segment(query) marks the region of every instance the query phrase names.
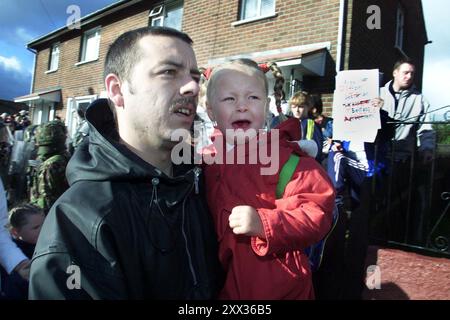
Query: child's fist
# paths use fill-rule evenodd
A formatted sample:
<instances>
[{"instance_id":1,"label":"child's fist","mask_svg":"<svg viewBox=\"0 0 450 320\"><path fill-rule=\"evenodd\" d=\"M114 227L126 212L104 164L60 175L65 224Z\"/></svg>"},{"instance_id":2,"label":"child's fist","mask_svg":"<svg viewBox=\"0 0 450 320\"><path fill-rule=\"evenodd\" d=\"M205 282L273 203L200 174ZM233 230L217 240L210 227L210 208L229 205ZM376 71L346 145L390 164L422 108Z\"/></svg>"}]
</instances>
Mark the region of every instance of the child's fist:
<instances>
[{"instance_id":1,"label":"child's fist","mask_svg":"<svg viewBox=\"0 0 450 320\"><path fill-rule=\"evenodd\" d=\"M265 238L265 236L262 222L255 208L248 206L237 206L233 208L229 217L229 225L232 230L234 234L238 234L250 236L256 236L261 238Z\"/></svg>"}]
</instances>

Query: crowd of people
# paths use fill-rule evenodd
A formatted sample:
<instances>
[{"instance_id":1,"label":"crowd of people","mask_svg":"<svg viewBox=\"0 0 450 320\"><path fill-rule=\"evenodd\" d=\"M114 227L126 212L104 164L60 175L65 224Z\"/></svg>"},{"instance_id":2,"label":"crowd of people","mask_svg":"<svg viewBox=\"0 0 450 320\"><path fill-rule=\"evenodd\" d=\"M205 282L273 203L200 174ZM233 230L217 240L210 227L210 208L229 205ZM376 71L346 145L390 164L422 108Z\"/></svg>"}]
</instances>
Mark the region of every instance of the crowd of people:
<instances>
[{"instance_id":1,"label":"crowd of people","mask_svg":"<svg viewBox=\"0 0 450 320\"><path fill-rule=\"evenodd\" d=\"M364 267L369 232L370 192L374 177L388 175L387 151L393 139L407 156L395 161L404 165L416 150L414 142L417 137L427 162L434 147L434 131L424 123L428 106L422 95L413 88L414 63L406 59L394 65L393 78L372 102L380 111L382 126L374 144L333 140L332 119L324 116L320 96L302 91L294 93L286 108L280 107L284 95L282 74L274 62L260 65L249 59L239 59L200 72L189 35L169 28L152 27L138 29L121 34L109 48L105 61L104 82L109 99L98 99L79 115L80 125L74 140L75 148L67 148L67 128L59 119L36 126L14 127L24 132L22 140L2 123L2 160L7 165L0 186L0 254L2 298L15 299L253 299L360 299L364 283ZM202 144L192 149L206 156L238 156L242 146L247 160L257 153L256 162L197 164L192 161L174 165L172 152L180 141L172 139L174 131L182 129L192 133L194 120L203 121L206 135L193 140ZM273 149L273 145L279 146L271 155L280 161L275 175L260 174L264 166L259 148ZM273 71L276 81L274 91L276 114L270 109L269 88L265 72ZM413 118L419 122L417 126L396 126L390 122ZM12 158L14 148L22 155L21 159ZM345 197L351 200L350 208L345 208Z\"/></svg>"}]
</instances>

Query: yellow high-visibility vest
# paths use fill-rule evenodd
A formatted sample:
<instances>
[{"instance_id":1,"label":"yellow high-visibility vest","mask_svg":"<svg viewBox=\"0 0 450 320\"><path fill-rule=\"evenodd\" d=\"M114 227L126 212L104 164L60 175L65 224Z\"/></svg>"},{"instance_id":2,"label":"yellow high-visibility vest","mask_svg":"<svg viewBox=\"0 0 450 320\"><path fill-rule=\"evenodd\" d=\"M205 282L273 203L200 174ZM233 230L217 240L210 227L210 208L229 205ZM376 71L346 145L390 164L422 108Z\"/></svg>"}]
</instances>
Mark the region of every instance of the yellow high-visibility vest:
<instances>
[{"instance_id":1,"label":"yellow high-visibility vest","mask_svg":"<svg viewBox=\"0 0 450 320\"><path fill-rule=\"evenodd\" d=\"M306 140L311 140L313 139L314 129L314 120L311 119L307 119L307 125L306 136Z\"/></svg>"}]
</instances>

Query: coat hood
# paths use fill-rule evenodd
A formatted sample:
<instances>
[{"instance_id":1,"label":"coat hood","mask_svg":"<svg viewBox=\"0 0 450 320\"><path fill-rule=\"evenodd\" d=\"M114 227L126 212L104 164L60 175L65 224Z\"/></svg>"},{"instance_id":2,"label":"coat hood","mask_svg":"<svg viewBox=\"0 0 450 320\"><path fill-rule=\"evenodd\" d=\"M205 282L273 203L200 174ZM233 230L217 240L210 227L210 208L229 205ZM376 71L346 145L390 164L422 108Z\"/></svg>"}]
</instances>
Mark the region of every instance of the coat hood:
<instances>
[{"instance_id":1,"label":"coat hood","mask_svg":"<svg viewBox=\"0 0 450 320\"><path fill-rule=\"evenodd\" d=\"M89 106L86 112L86 119L89 124L89 139L81 144L77 149L68 164L66 172L67 178L70 186L80 180L101 181L130 181L134 182L144 181L148 181L154 177L164 178L170 180L177 180L177 178L171 179L159 170L146 162L119 142L119 136L116 129L114 117L109 107L109 103L107 99L98 99ZM183 173L192 168L192 166L186 165L174 166L174 175L178 176Z\"/></svg>"}]
</instances>

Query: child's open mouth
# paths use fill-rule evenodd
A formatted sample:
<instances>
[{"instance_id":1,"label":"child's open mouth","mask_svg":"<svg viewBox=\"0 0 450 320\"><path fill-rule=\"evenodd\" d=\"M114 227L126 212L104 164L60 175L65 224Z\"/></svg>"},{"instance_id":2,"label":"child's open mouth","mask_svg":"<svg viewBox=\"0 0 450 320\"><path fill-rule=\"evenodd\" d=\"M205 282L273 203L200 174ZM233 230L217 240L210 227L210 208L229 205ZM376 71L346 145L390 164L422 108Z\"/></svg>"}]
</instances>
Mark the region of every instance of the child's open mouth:
<instances>
[{"instance_id":1,"label":"child's open mouth","mask_svg":"<svg viewBox=\"0 0 450 320\"><path fill-rule=\"evenodd\" d=\"M239 120L232 123L233 130L234 129L241 129L245 130L249 128L251 123L250 121L246 120Z\"/></svg>"}]
</instances>

